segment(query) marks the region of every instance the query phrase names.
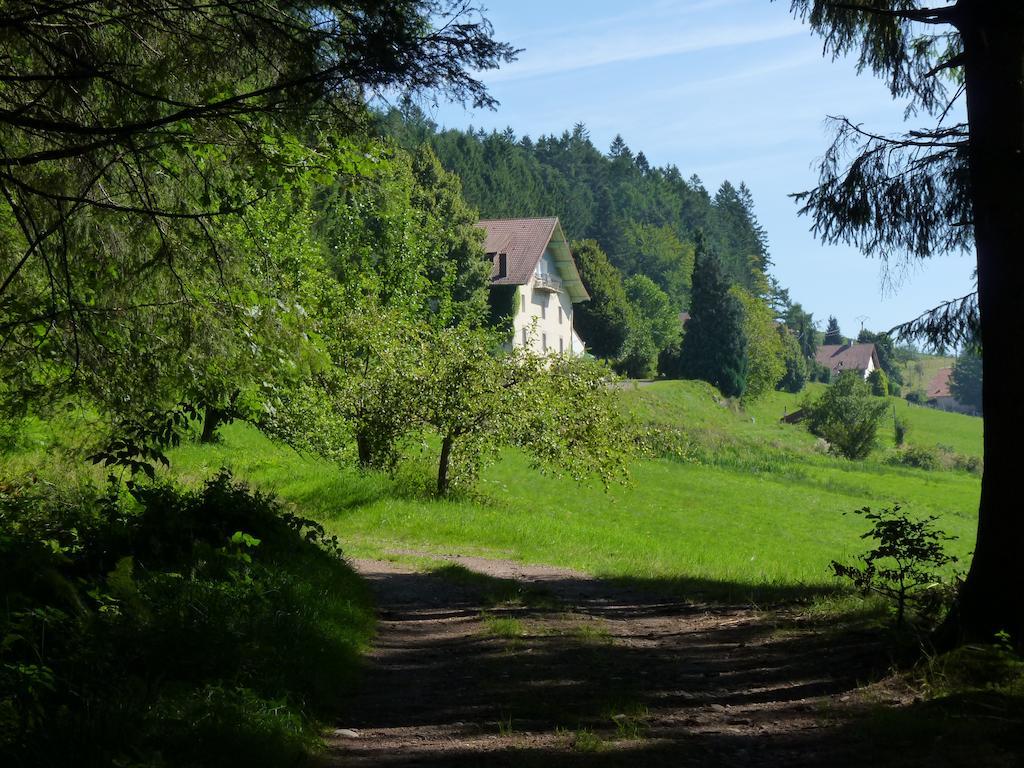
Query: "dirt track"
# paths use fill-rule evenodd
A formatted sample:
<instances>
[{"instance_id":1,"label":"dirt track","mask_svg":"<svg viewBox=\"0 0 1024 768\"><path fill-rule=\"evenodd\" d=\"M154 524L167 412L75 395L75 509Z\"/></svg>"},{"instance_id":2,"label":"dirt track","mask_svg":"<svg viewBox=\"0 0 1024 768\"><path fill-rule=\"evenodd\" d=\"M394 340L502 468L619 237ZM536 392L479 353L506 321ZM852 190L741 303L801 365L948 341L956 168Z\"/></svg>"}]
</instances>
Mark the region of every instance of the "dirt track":
<instances>
[{"instance_id":1,"label":"dirt track","mask_svg":"<svg viewBox=\"0 0 1024 768\"><path fill-rule=\"evenodd\" d=\"M747 608L693 605L614 585L565 570L478 558L450 557L448 573L426 573L388 562L356 561L355 566L374 588L380 613L379 632L361 688L329 741L324 763L331 766L460 766L649 765L696 766L863 765L865 757L852 690L886 668L874 639L862 634L839 634L793 625L778 629L779 614L758 614ZM520 599L495 603L495 594L505 598L517 592Z\"/></svg>"}]
</instances>

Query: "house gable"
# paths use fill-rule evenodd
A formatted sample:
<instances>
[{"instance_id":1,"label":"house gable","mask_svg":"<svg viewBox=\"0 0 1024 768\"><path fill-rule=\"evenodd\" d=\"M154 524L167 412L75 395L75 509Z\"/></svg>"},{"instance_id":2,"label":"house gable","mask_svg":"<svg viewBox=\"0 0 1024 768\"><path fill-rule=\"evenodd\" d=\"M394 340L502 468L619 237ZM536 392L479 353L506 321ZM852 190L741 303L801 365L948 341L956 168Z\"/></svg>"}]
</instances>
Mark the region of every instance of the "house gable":
<instances>
[{"instance_id":1,"label":"house gable","mask_svg":"<svg viewBox=\"0 0 1024 768\"><path fill-rule=\"evenodd\" d=\"M491 279L492 285L527 285L534 279L538 266L545 254L556 267L561 284L573 303L588 300L589 296L584 287L560 223L556 217L544 218L502 219L481 220L478 225L486 232L485 251L492 261Z\"/></svg>"}]
</instances>

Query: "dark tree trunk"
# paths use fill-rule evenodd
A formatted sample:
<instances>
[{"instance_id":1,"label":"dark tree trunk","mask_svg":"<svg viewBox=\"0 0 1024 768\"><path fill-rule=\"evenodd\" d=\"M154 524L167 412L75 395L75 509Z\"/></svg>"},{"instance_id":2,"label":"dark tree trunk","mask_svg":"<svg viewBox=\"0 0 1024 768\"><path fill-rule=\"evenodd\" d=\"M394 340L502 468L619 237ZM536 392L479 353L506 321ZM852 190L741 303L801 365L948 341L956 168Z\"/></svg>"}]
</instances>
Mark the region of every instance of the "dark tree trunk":
<instances>
[{"instance_id":1,"label":"dark tree trunk","mask_svg":"<svg viewBox=\"0 0 1024 768\"><path fill-rule=\"evenodd\" d=\"M362 433L357 433L356 438L358 461L359 465L363 470L372 467L373 459L373 452L371 442L368 436Z\"/></svg>"},{"instance_id":2,"label":"dark tree trunk","mask_svg":"<svg viewBox=\"0 0 1024 768\"><path fill-rule=\"evenodd\" d=\"M452 436L448 435L443 438L439 460L437 483L437 493L440 497L446 495L450 486L450 481L448 476L453 438Z\"/></svg>"},{"instance_id":3,"label":"dark tree trunk","mask_svg":"<svg viewBox=\"0 0 1024 768\"><path fill-rule=\"evenodd\" d=\"M217 438L217 429L226 421L227 413L224 411L213 406L207 405L204 411L204 415L202 432L200 438L200 442L204 444L208 444L216 442Z\"/></svg>"},{"instance_id":4,"label":"dark tree trunk","mask_svg":"<svg viewBox=\"0 0 1024 768\"><path fill-rule=\"evenodd\" d=\"M974 202L983 360L984 468L975 554L958 605L941 635L956 642L975 640L990 641L997 632L1006 630L1017 643L1024 641L1024 580L1019 559L1024 551L1024 521L1020 487L1022 430L1024 426L1024 397L1018 389L1024 378L1024 357L1017 348L1024 336L1024 91L1024 10L1020 0L959 0L959 23L966 54L966 87L969 126L971 188Z\"/></svg>"}]
</instances>

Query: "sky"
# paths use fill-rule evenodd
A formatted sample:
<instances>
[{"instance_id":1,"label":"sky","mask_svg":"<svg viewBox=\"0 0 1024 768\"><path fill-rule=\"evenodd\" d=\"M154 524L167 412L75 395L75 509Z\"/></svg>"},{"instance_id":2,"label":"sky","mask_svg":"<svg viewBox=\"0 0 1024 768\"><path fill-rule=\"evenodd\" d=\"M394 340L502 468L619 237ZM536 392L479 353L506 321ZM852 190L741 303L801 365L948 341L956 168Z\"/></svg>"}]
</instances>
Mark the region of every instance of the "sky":
<instances>
[{"instance_id":1,"label":"sky","mask_svg":"<svg viewBox=\"0 0 1024 768\"><path fill-rule=\"evenodd\" d=\"M893 101L884 83L867 72L857 76L855 62L823 56L822 42L790 14L788 0L635 0L630 4L608 0L489 0L485 15L493 24L496 38L524 49L516 62L481 76L500 104L496 111L466 109L459 105L441 104L427 110L435 121L449 128L513 129L516 135L560 134L578 122L585 123L596 146L604 152L619 133L634 153L643 151L652 165L675 164L686 178L696 173L712 195L723 180L746 183L754 195L756 215L768 234L775 278L824 326L829 315L836 315L843 333L854 337L861 326L883 331L945 301L972 291L973 256L957 254L909 264L883 265L846 246L824 246L810 234L810 223L789 195L815 186L815 165L830 143L827 115L844 115L876 132L894 132L920 123L903 123L904 105Z\"/></svg>"}]
</instances>

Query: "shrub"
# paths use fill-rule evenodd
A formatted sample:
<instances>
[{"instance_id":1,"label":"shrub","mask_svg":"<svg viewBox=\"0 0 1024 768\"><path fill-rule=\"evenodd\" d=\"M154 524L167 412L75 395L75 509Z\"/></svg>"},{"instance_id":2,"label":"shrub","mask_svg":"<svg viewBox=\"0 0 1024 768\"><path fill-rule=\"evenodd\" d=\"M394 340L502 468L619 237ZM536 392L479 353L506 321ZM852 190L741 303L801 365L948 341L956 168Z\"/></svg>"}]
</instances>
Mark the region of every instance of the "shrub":
<instances>
[{"instance_id":1,"label":"shrub","mask_svg":"<svg viewBox=\"0 0 1024 768\"><path fill-rule=\"evenodd\" d=\"M933 448L928 448L919 446L909 447L895 453L889 457L888 462L893 465L913 467L928 470L952 470L965 471L974 474L981 474L983 467L983 460L979 457L966 455L958 453L948 446L939 445Z\"/></svg>"},{"instance_id":2,"label":"shrub","mask_svg":"<svg viewBox=\"0 0 1024 768\"><path fill-rule=\"evenodd\" d=\"M904 399L909 403L918 405L922 405L927 402L926 392L920 390L912 390L906 394Z\"/></svg>"},{"instance_id":3,"label":"shrub","mask_svg":"<svg viewBox=\"0 0 1024 768\"><path fill-rule=\"evenodd\" d=\"M164 484L127 488L113 481L105 491L89 488L75 494L34 483L0 487L0 597L6 609L0 616L0 764L41 766L130 764L289 765L316 741L316 717L331 710L350 681L359 647L367 638L371 616L358 581L337 557L337 542L318 525L285 512L273 498L248 489L223 472L196 490Z\"/></svg>"},{"instance_id":4,"label":"shrub","mask_svg":"<svg viewBox=\"0 0 1024 768\"><path fill-rule=\"evenodd\" d=\"M905 443L906 436L910 428L910 424L908 420L897 416L894 409L893 423L894 427L894 440L897 447L901 446Z\"/></svg>"},{"instance_id":5,"label":"shrub","mask_svg":"<svg viewBox=\"0 0 1024 768\"><path fill-rule=\"evenodd\" d=\"M808 428L814 434L828 441L832 451L851 459L861 459L867 456L875 445L878 427L887 405L872 398L870 388L857 372L851 371L838 376L819 399L809 406Z\"/></svg>"},{"instance_id":6,"label":"shrub","mask_svg":"<svg viewBox=\"0 0 1024 768\"><path fill-rule=\"evenodd\" d=\"M924 447L914 446L897 452L887 462L891 464L929 470L937 470L942 468L939 453L934 449Z\"/></svg>"},{"instance_id":7,"label":"shrub","mask_svg":"<svg viewBox=\"0 0 1024 768\"><path fill-rule=\"evenodd\" d=\"M935 515L914 521L896 503L891 509L885 508L875 512L867 506L853 512L873 523L872 528L860 538L874 540L877 546L860 556L860 565L845 565L833 560L830 566L837 577L850 579L863 593L874 592L896 603L896 625L901 628L905 622L907 605L911 605L924 617L932 619L952 600L955 584L945 580L940 572L945 567L956 562L957 558L945 553L942 543L956 538L934 528L933 523L938 519Z\"/></svg>"}]
</instances>

